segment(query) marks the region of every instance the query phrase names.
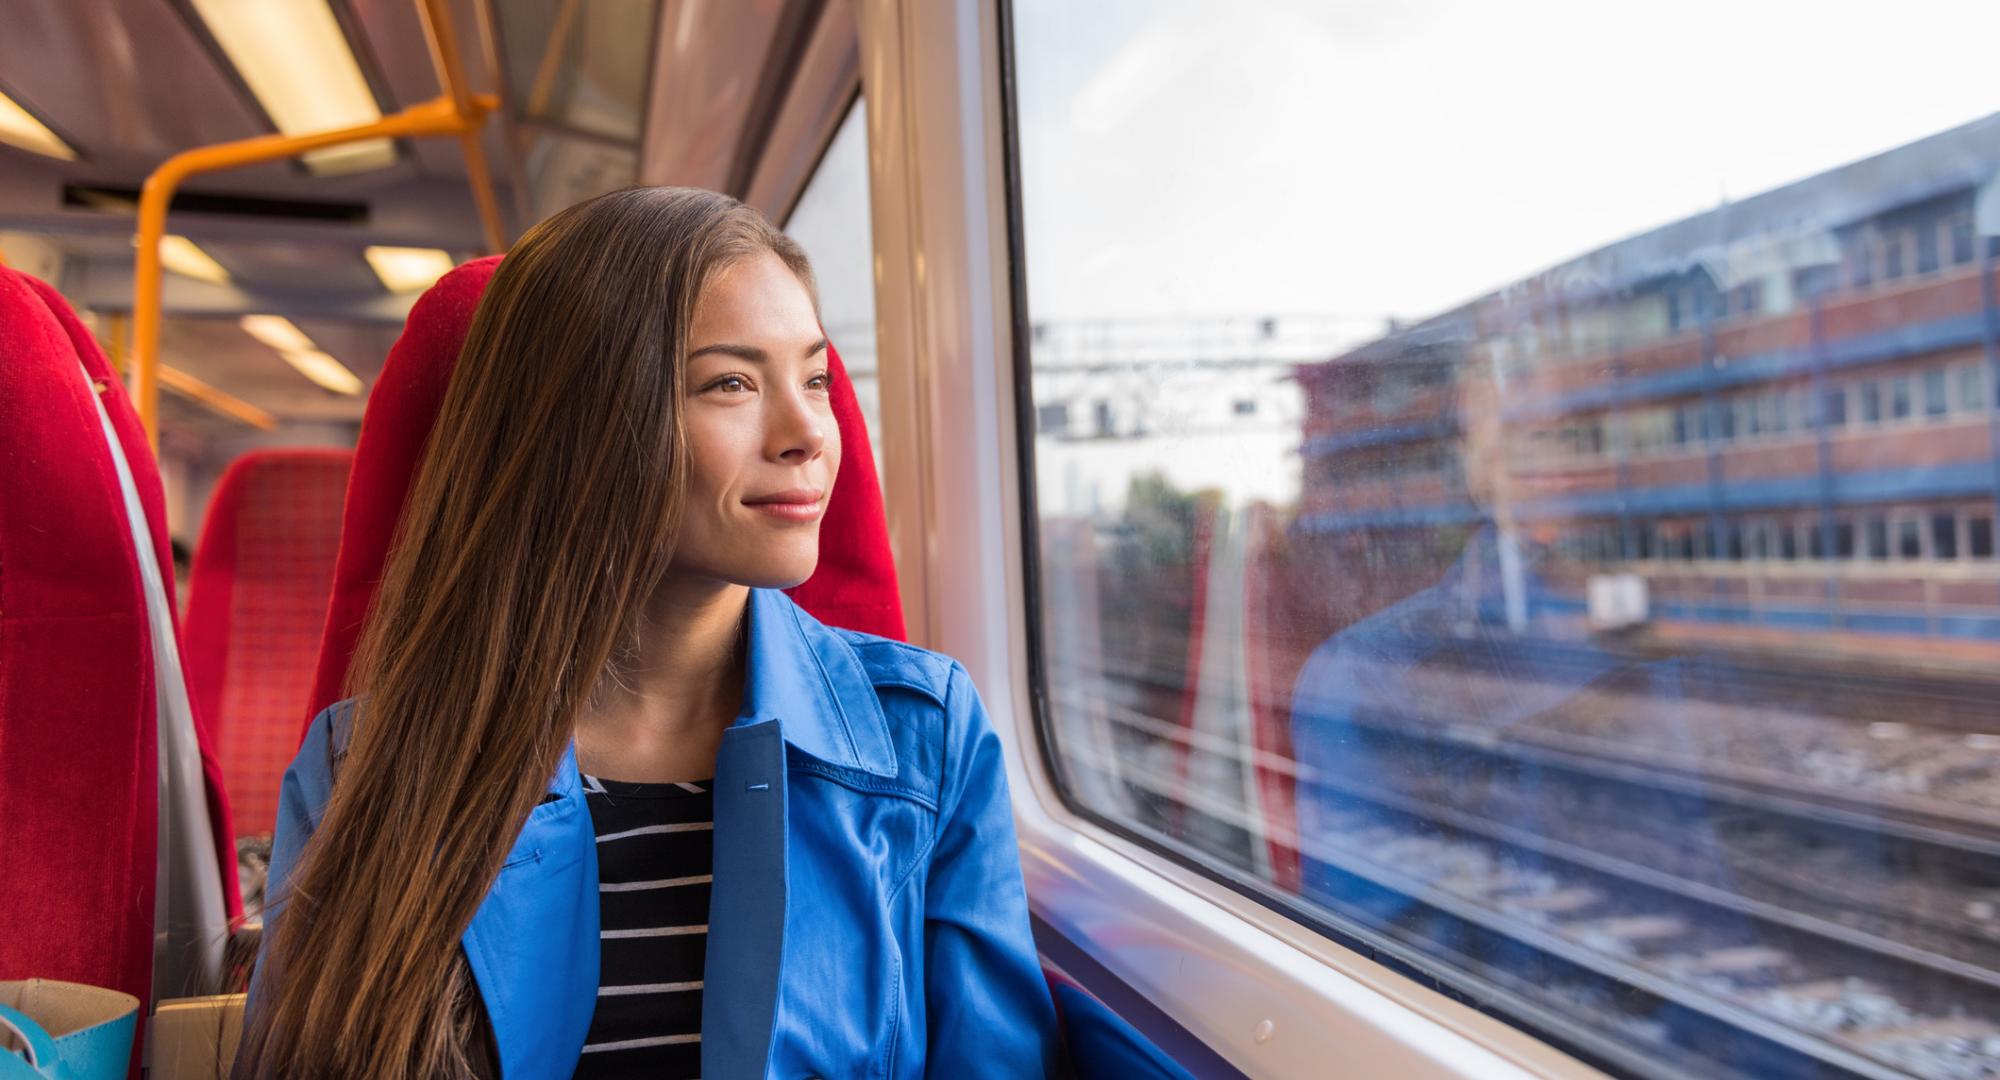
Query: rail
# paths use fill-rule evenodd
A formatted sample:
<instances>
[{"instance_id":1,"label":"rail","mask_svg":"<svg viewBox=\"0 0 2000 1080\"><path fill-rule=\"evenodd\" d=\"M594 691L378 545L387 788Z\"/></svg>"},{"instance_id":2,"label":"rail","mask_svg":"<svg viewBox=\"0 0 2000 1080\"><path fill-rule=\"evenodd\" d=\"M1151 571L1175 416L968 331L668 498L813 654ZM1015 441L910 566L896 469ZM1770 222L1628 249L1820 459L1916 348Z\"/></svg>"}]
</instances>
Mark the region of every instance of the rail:
<instances>
[{"instance_id":1,"label":"rail","mask_svg":"<svg viewBox=\"0 0 2000 1080\"><path fill-rule=\"evenodd\" d=\"M493 94L472 92L467 84L454 37L447 0L417 0L443 94L368 124L297 136L269 135L193 149L173 156L159 166L144 182L139 200L132 358L129 389L150 443L157 449L163 291L160 246L164 236L167 212L175 191L188 177L295 157L326 147L377 138L456 136L461 140L470 183L489 250L504 251L505 238L479 134L486 115L499 109L499 98Z\"/></svg>"}]
</instances>

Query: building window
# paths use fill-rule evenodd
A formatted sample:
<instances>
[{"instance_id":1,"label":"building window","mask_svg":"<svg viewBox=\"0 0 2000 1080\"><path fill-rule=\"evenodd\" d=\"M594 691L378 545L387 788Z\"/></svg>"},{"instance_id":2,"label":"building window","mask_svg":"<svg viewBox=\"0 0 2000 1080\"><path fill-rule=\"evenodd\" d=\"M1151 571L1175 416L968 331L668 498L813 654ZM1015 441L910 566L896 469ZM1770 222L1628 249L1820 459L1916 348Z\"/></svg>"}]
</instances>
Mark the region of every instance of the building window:
<instances>
[{"instance_id":1,"label":"building window","mask_svg":"<svg viewBox=\"0 0 2000 1080\"><path fill-rule=\"evenodd\" d=\"M1860 408L1859 410L1861 423L1873 424L1882 420L1882 400L1881 385L1879 381L1870 379L1862 382L1857 387Z\"/></svg>"},{"instance_id":2,"label":"building window","mask_svg":"<svg viewBox=\"0 0 2000 1080\"><path fill-rule=\"evenodd\" d=\"M1969 557L1977 559L1991 559L1994 553L1994 541L1993 518L1988 514L1973 514L1967 520L1967 553Z\"/></svg>"},{"instance_id":3,"label":"building window","mask_svg":"<svg viewBox=\"0 0 2000 1080\"><path fill-rule=\"evenodd\" d=\"M1881 515L1870 515L1866 520L1867 556L1874 560L1885 560L1889 558L1888 525L1886 518Z\"/></svg>"},{"instance_id":4,"label":"building window","mask_svg":"<svg viewBox=\"0 0 2000 1080\"><path fill-rule=\"evenodd\" d=\"M1834 528L1834 552L1836 558L1846 560L1855 558L1856 553L1855 541L1856 537L1855 524L1850 520L1835 521Z\"/></svg>"},{"instance_id":5,"label":"building window","mask_svg":"<svg viewBox=\"0 0 2000 1080\"><path fill-rule=\"evenodd\" d=\"M1921 226L1914 230L1916 245L1916 272L1920 274L1928 274L1937 272L1941 265L1939 245L1939 232L1936 224Z\"/></svg>"},{"instance_id":6,"label":"building window","mask_svg":"<svg viewBox=\"0 0 2000 1080\"><path fill-rule=\"evenodd\" d=\"M1949 560L1957 558L1957 518L1955 514L1947 512L1932 515L1931 553L1934 559Z\"/></svg>"},{"instance_id":7,"label":"building window","mask_svg":"<svg viewBox=\"0 0 2000 1080\"><path fill-rule=\"evenodd\" d=\"M1969 215L1961 214L1951 219L1948 225L1949 229L1952 261L1954 265L1969 265L1975 260L1975 235L1972 222Z\"/></svg>"},{"instance_id":8,"label":"building window","mask_svg":"<svg viewBox=\"0 0 2000 1080\"><path fill-rule=\"evenodd\" d=\"M1922 558L1922 532L1919 522L1912 518L1899 518L1896 523L1896 549L1897 557L1902 560L1916 560Z\"/></svg>"},{"instance_id":9,"label":"building window","mask_svg":"<svg viewBox=\"0 0 2000 1080\"><path fill-rule=\"evenodd\" d=\"M1947 373L1941 368L1934 368L1923 372L1924 402L1924 412L1927 417L1943 417L1949 412Z\"/></svg>"},{"instance_id":10,"label":"building window","mask_svg":"<svg viewBox=\"0 0 2000 1080\"><path fill-rule=\"evenodd\" d=\"M1065 402L1039 404L1036 408L1038 433L1045 435L1062 436L1069 432L1069 405Z\"/></svg>"},{"instance_id":11,"label":"building window","mask_svg":"<svg viewBox=\"0 0 2000 1080\"><path fill-rule=\"evenodd\" d=\"M1908 419L1912 414L1912 382L1908 376L1898 376L1891 381L1891 403L1890 412L1893 419Z\"/></svg>"},{"instance_id":12,"label":"building window","mask_svg":"<svg viewBox=\"0 0 2000 1080\"><path fill-rule=\"evenodd\" d=\"M1883 242L1883 266L1882 275L1885 280L1896 280L1904 275L1904 236L1902 230L1894 230L1885 235Z\"/></svg>"},{"instance_id":13,"label":"building window","mask_svg":"<svg viewBox=\"0 0 2000 1080\"><path fill-rule=\"evenodd\" d=\"M1824 423L1826 427L1833 428L1844 427L1847 420L1847 391L1845 387L1833 387L1826 390L1823 398L1824 410Z\"/></svg>"}]
</instances>

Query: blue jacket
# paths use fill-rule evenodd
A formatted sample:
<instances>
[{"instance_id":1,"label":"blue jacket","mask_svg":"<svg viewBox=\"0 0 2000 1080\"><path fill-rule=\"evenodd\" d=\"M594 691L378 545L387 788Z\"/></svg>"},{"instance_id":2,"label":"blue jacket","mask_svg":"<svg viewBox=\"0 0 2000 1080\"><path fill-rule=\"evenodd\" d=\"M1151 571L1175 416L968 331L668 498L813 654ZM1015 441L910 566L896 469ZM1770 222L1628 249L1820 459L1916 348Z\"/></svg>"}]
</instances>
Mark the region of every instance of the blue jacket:
<instances>
[{"instance_id":1,"label":"blue jacket","mask_svg":"<svg viewBox=\"0 0 2000 1080\"><path fill-rule=\"evenodd\" d=\"M948 657L883 638L825 627L776 590L751 591L745 709L724 735L716 765L714 863L703 1007L702 1075L713 1080L759 1077L1032 1077L1056 1068L1056 1020L1031 935L1000 746L966 671ZM507 1080L571 1076L592 1017L599 977L599 904L596 844L572 748L550 782L552 799L534 809L461 941L494 1031L501 1074ZM343 701L317 716L284 781L271 865L272 921L282 912L283 886L328 801L332 755L345 741L354 704Z\"/></svg>"}]
</instances>

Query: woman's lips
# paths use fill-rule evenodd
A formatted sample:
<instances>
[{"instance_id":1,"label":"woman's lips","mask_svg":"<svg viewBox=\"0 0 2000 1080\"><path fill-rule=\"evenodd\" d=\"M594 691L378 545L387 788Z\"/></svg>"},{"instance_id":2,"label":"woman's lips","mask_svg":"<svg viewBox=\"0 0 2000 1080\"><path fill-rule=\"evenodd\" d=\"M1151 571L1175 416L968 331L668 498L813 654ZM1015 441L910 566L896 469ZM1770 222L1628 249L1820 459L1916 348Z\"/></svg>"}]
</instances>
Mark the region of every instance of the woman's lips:
<instances>
[{"instance_id":1,"label":"woman's lips","mask_svg":"<svg viewBox=\"0 0 2000 1080\"><path fill-rule=\"evenodd\" d=\"M809 522L817 519L824 510L824 492L796 489L743 500L745 506L788 522Z\"/></svg>"}]
</instances>

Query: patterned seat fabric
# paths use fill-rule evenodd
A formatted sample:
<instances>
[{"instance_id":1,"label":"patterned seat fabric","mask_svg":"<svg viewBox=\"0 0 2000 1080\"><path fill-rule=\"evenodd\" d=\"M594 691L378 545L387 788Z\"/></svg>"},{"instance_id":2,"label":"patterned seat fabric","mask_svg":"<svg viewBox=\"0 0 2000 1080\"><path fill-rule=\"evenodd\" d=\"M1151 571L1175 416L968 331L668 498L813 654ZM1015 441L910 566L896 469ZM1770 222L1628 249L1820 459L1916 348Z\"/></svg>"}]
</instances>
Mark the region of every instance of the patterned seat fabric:
<instances>
[{"instance_id":1,"label":"patterned seat fabric","mask_svg":"<svg viewBox=\"0 0 2000 1080\"><path fill-rule=\"evenodd\" d=\"M254 450L234 461L216 486L196 551L184 634L191 665L188 674L189 690L214 734L239 836L268 834L274 827L280 779L297 746L298 718L310 703L338 548L342 503L354 455L350 449L287 449Z\"/></svg>"}]
</instances>

